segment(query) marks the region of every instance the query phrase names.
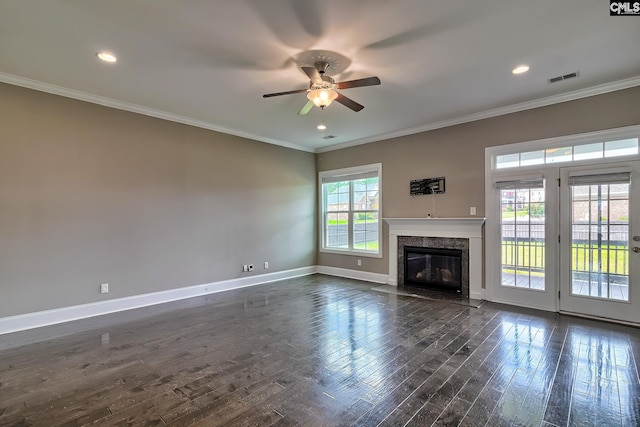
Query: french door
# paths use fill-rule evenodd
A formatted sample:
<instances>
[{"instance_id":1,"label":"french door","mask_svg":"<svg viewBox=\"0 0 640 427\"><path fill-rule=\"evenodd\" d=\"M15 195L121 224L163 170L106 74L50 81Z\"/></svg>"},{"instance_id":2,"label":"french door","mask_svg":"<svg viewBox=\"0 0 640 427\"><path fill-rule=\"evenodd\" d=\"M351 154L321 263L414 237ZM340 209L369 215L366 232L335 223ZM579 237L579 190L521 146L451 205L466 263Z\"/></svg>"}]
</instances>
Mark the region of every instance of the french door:
<instances>
[{"instance_id":1,"label":"french door","mask_svg":"<svg viewBox=\"0 0 640 427\"><path fill-rule=\"evenodd\" d=\"M490 147L485 150L485 266L485 296L488 300L552 311L617 320L640 325L640 125L624 128Z\"/></svg>"},{"instance_id":2,"label":"french door","mask_svg":"<svg viewBox=\"0 0 640 427\"><path fill-rule=\"evenodd\" d=\"M488 288L490 300L552 311L557 311L557 256L557 226L558 172L557 168L548 168L538 173L526 176L520 175L501 175L495 182L493 191L497 191L498 202L492 206L495 210L489 209L487 214L498 220L487 228L487 247L490 252L487 257L498 257L499 269L492 269L487 272L487 281L498 285Z\"/></svg>"},{"instance_id":3,"label":"french door","mask_svg":"<svg viewBox=\"0 0 640 427\"><path fill-rule=\"evenodd\" d=\"M610 164L602 167L569 167L560 169L561 184L560 191L560 311L636 323L640 322L640 161Z\"/></svg>"},{"instance_id":4,"label":"french door","mask_svg":"<svg viewBox=\"0 0 640 427\"><path fill-rule=\"evenodd\" d=\"M629 161L577 167L547 168L528 176L502 175L494 181L495 211L487 211L497 220L487 231L488 256L500 269L491 268L487 273L488 282L496 285L488 288L490 300L542 309L617 320L627 322L640 323L640 161Z\"/></svg>"}]
</instances>

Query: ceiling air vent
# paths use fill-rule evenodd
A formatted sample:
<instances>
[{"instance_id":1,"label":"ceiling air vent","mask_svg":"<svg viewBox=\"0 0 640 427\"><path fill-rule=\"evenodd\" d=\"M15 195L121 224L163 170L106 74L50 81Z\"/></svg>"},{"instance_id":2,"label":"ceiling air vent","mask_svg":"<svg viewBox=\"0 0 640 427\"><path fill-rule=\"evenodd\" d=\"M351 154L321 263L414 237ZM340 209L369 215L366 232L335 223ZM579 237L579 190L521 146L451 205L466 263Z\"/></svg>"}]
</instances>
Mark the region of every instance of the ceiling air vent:
<instances>
[{"instance_id":1,"label":"ceiling air vent","mask_svg":"<svg viewBox=\"0 0 640 427\"><path fill-rule=\"evenodd\" d=\"M324 136L321 138L327 140L332 139L337 137L334 135L326 135L328 136Z\"/></svg>"},{"instance_id":2,"label":"ceiling air vent","mask_svg":"<svg viewBox=\"0 0 640 427\"><path fill-rule=\"evenodd\" d=\"M571 73L560 76L555 77L551 78L548 80L550 84L569 79L577 77L579 74L577 71L572 73Z\"/></svg>"}]
</instances>

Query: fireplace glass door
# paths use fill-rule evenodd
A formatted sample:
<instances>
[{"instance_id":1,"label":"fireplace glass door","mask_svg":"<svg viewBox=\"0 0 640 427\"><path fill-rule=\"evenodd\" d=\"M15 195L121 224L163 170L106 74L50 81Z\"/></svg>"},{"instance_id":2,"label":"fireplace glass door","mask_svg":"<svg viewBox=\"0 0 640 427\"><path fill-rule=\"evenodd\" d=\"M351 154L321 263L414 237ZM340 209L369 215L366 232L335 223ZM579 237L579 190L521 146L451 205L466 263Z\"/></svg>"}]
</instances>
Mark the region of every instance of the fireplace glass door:
<instances>
[{"instance_id":1,"label":"fireplace glass door","mask_svg":"<svg viewBox=\"0 0 640 427\"><path fill-rule=\"evenodd\" d=\"M416 247L410 247L406 246L404 249L404 265L405 267L404 278L405 285L462 294L462 251L457 249L447 249Z\"/></svg>"}]
</instances>

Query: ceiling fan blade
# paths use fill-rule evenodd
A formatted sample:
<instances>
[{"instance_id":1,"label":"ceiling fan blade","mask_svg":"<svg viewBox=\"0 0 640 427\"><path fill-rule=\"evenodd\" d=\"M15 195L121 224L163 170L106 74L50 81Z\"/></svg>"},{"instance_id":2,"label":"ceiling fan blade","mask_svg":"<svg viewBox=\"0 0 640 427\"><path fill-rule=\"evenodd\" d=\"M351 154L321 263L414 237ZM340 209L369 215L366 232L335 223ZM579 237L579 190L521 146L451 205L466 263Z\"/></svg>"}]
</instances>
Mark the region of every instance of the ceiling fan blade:
<instances>
[{"instance_id":1,"label":"ceiling fan blade","mask_svg":"<svg viewBox=\"0 0 640 427\"><path fill-rule=\"evenodd\" d=\"M299 112L298 115L306 115L311 110L314 105L313 101L309 100L302 108Z\"/></svg>"},{"instance_id":2,"label":"ceiling fan blade","mask_svg":"<svg viewBox=\"0 0 640 427\"><path fill-rule=\"evenodd\" d=\"M358 87L371 86L375 85L379 85L382 83L378 77L370 77L348 81L342 82L336 84L338 89L344 89Z\"/></svg>"},{"instance_id":3,"label":"ceiling fan blade","mask_svg":"<svg viewBox=\"0 0 640 427\"><path fill-rule=\"evenodd\" d=\"M272 97L277 96L292 94L307 92L307 89L301 89L299 90L295 90L283 92L272 93L268 94L264 94L263 97L264 98Z\"/></svg>"},{"instance_id":4,"label":"ceiling fan blade","mask_svg":"<svg viewBox=\"0 0 640 427\"><path fill-rule=\"evenodd\" d=\"M302 67L302 69L314 84L322 84L322 78L320 74L317 69L318 68L312 67Z\"/></svg>"},{"instance_id":5,"label":"ceiling fan blade","mask_svg":"<svg viewBox=\"0 0 640 427\"><path fill-rule=\"evenodd\" d=\"M364 106L350 99L339 93L338 92L338 97L337 95L336 101L340 103L356 112L361 111L364 107Z\"/></svg>"}]
</instances>

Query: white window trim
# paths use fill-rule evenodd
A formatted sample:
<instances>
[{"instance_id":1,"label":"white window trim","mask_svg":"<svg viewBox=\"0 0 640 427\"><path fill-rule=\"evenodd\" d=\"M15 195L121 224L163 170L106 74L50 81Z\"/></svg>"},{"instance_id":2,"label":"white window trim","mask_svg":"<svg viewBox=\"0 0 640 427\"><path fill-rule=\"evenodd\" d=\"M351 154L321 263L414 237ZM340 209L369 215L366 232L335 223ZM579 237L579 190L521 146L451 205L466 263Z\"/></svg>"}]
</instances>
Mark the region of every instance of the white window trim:
<instances>
[{"instance_id":1,"label":"white window trim","mask_svg":"<svg viewBox=\"0 0 640 427\"><path fill-rule=\"evenodd\" d=\"M485 270L487 286L486 292L487 300L501 302L550 311L558 311L558 300L553 304L532 299L528 300L507 300L501 301L497 296L498 290L503 288L500 284L499 270L498 266L501 258L497 236L499 235L499 196L494 182L506 179L524 179L540 173L546 175L547 182L559 178L556 171L563 167L585 166L613 164L640 159L640 154L636 155L574 161L570 162L531 165L500 169L496 169L496 156L558 147L564 145L574 145L630 138L636 138L640 136L640 125L626 127L538 140L527 141L485 148L485 210L486 214L485 231ZM554 228L548 230L548 236L558 235L558 228L559 218L547 218L549 225ZM557 211L558 195L554 194L551 200L546 201L547 207L551 210ZM557 269L549 274L559 284L559 273ZM556 248L548 255L557 259ZM559 289L553 289L554 293Z\"/></svg>"},{"instance_id":2,"label":"white window trim","mask_svg":"<svg viewBox=\"0 0 640 427\"><path fill-rule=\"evenodd\" d=\"M382 163L375 163L366 165L323 171L318 173L319 237L319 251L325 253L356 256L374 258L383 258L382 215ZM378 252L363 251L352 249L343 249L325 248L325 239L324 224L325 210L322 187L322 180L326 177L335 177L343 175L352 175L375 171L377 171L379 180L378 187L379 200L378 201Z\"/></svg>"},{"instance_id":3,"label":"white window trim","mask_svg":"<svg viewBox=\"0 0 640 427\"><path fill-rule=\"evenodd\" d=\"M538 170L546 168L555 168L568 166L624 162L624 161L640 159L640 154L634 155L600 158L596 159L578 160L512 167L497 169L495 159L499 156L566 146L571 146L634 138L640 138L640 124L621 128L543 139L521 142L485 148L485 178L502 174L509 175L529 170Z\"/></svg>"}]
</instances>

